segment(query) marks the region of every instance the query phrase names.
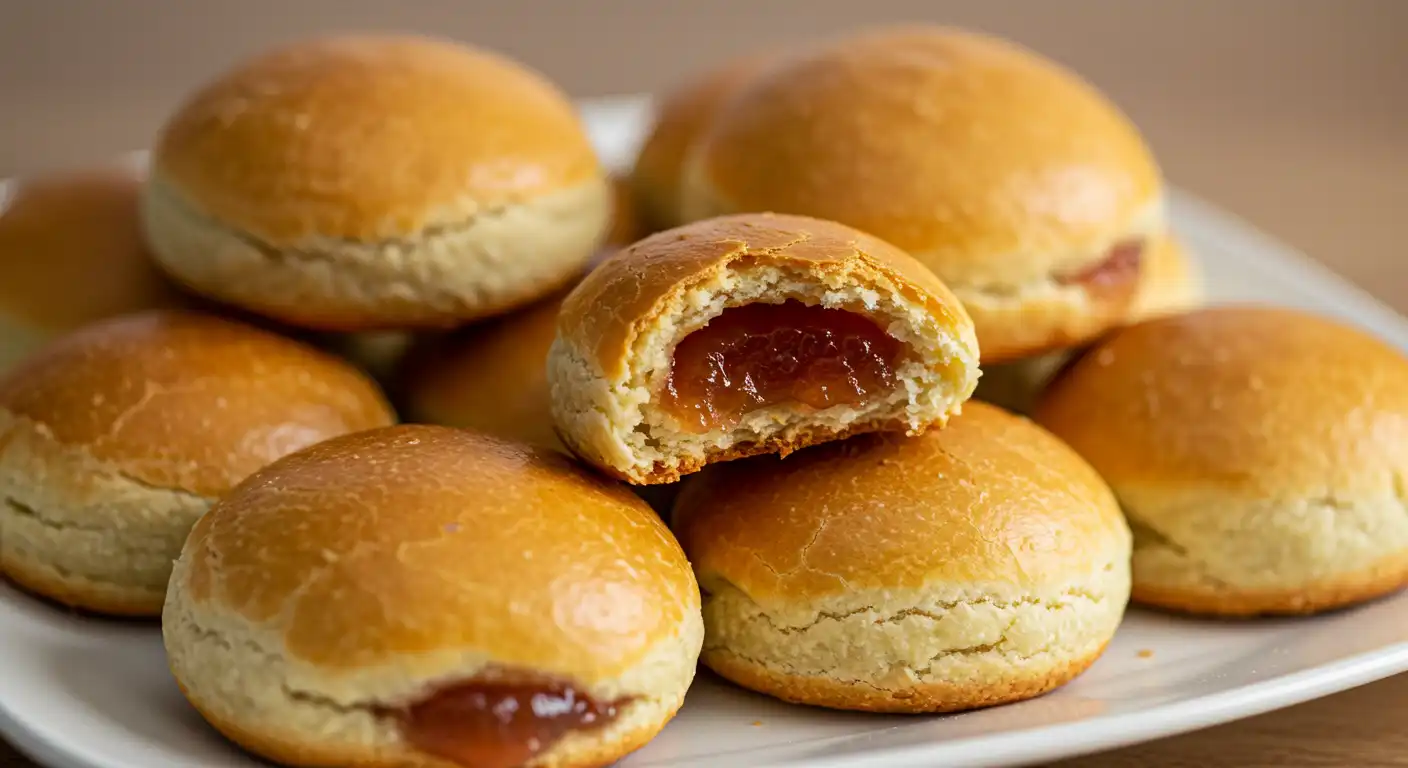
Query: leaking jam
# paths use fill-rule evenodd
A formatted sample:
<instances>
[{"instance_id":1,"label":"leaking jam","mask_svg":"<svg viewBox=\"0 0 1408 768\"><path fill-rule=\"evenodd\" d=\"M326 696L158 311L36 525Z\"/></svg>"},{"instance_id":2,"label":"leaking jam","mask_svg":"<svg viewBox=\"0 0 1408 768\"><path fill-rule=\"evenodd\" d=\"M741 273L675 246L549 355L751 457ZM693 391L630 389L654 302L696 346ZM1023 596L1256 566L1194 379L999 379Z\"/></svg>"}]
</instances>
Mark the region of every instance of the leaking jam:
<instances>
[{"instance_id":1,"label":"leaking jam","mask_svg":"<svg viewBox=\"0 0 1408 768\"><path fill-rule=\"evenodd\" d=\"M1056 281L1063 285L1077 285L1083 287L1095 298L1131 296L1139 281L1141 264L1145 243L1141 240L1126 240L1118 243L1111 248L1106 258L1094 265L1075 273L1058 277Z\"/></svg>"},{"instance_id":2,"label":"leaking jam","mask_svg":"<svg viewBox=\"0 0 1408 768\"><path fill-rule=\"evenodd\" d=\"M749 412L767 406L792 404L819 410L839 405L862 407L872 395L895 387L894 369L903 352L903 345L869 319L846 310L806 305L792 299L779 304L751 304L729 309L683 339L674 350L672 366L663 395L664 408L687 430L698 433L733 427Z\"/></svg>"},{"instance_id":3,"label":"leaking jam","mask_svg":"<svg viewBox=\"0 0 1408 768\"><path fill-rule=\"evenodd\" d=\"M469 768L511 768L525 764L569 732L601 728L612 722L627 701L599 702L567 682L539 676L499 680L472 680L443 687L400 713L406 739L420 751Z\"/></svg>"}]
</instances>

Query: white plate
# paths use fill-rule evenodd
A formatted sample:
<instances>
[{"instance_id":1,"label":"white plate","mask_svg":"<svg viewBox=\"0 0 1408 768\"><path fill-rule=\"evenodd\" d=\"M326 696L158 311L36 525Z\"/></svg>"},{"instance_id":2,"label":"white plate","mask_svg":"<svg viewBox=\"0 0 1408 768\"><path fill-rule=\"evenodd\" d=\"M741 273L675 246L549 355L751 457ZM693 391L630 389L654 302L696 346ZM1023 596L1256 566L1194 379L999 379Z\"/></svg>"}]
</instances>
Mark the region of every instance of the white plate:
<instances>
[{"instance_id":1,"label":"white plate","mask_svg":"<svg viewBox=\"0 0 1408 768\"><path fill-rule=\"evenodd\" d=\"M900 717L837 713L786 705L732 688L702 672L679 717L656 740L626 761L625 766L814 766L821 768L922 765L1009 765L1075 755L1198 728L1297 703L1408 670L1408 593L1367 606L1313 619L1233 623L1187 620L1133 610L1103 658L1077 682L1031 702L955 716ZM76 618L0 585L0 733L41 762L56 768L207 768L262 765L225 743L188 707L166 671L158 630L154 626ZM1173 200L1174 225L1202 261L1214 298L1276 302L1339 315L1407 349L1408 323L1325 270L1185 195ZM643 124L644 101L624 99L589 103L586 113L604 158L615 167L628 162Z\"/></svg>"}]
</instances>

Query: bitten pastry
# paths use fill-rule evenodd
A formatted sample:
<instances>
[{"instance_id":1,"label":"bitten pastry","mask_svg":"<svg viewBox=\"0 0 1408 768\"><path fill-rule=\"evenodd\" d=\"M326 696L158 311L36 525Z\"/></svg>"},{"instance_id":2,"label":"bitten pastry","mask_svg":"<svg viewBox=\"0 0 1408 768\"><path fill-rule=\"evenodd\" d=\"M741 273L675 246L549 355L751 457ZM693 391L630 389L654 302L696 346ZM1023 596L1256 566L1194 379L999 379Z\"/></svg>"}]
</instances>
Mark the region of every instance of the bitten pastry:
<instances>
[{"instance_id":1,"label":"bitten pastry","mask_svg":"<svg viewBox=\"0 0 1408 768\"><path fill-rule=\"evenodd\" d=\"M153 263L142 237L138 208L140 178L131 168L112 166L49 173L15 181L8 187L0 181L0 373L51 339L92 322L133 311L182 305L186 301Z\"/></svg>"},{"instance_id":2,"label":"bitten pastry","mask_svg":"<svg viewBox=\"0 0 1408 768\"><path fill-rule=\"evenodd\" d=\"M770 62L780 58L776 55L757 54L737 57L682 83L663 95L656 106L655 117L638 154L630 176L630 185L636 209L647 232L659 231L686 223L680 204L683 171L688 155L696 140L726 101Z\"/></svg>"},{"instance_id":3,"label":"bitten pastry","mask_svg":"<svg viewBox=\"0 0 1408 768\"><path fill-rule=\"evenodd\" d=\"M560 289L583 268L609 227L612 191L571 103L544 78L496 55L447 42L403 36L343 36L294 43L247 61L200 90L168 121L159 138L143 203L146 231L161 264L179 280L204 294L292 324L323 330L398 329L451 326L505 311Z\"/></svg>"},{"instance_id":4,"label":"bitten pastry","mask_svg":"<svg viewBox=\"0 0 1408 768\"><path fill-rule=\"evenodd\" d=\"M681 202L687 219L762 210L808 215L848 224L893 243L931 268L962 300L976 326L985 365L1078 345L1130 319L1134 312L1147 248L1166 229L1163 187L1159 169L1138 131L1107 99L1073 73L1015 44L973 33L940 27L911 26L869 31L795 55L748 82L715 116L690 155Z\"/></svg>"},{"instance_id":5,"label":"bitten pastry","mask_svg":"<svg viewBox=\"0 0 1408 768\"><path fill-rule=\"evenodd\" d=\"M1134 600L1193 613L1236 615L1306 613L1363 601L1403 587L1408 580L1408 360L1398 349L1339 322L1287 309L1229 306L1152 320L1119 331L1091 349L1053 381L1036 410L1039 421L1078 450L1109 481L1134 529Z\"/></svg>"},{"instance_id":6,"label":"bitten pastry","mask_svg":"<svg viewBox=\"0 0 1408 768\"><path fill-rule=\"evenodd\" d=\"M1176 237L1170 234L1154 240L1150 248L1134 310L1134 320L1193 310L1201 305L1204 299L1201 269ZM973 397L1019 413L1029 414L1044 387L1080 350L1061 350L1023 359L983 367L983 375Z\"/></svg>"},{"instance_id":7,"label":"bitten pastry","mask_svg":"<svg viewBox=\"0 0 1408 768\"><path fill-rule=\"evenodd\" d=\"M623 487L590 474L563 457L449 427L401 426L337 438L279 461L237 487L197 524L176 565L163 618L163 633L172 671L189 700L218 730L251 751L286 765L376 768L495 768L607 766L652 738L677 711L694 676L703 631L698 588L681 549L655 515Z\"/></svg>"},{"instance_id":8,"label":"bitten pastry","mask_svg":"<svg viewBox=\"0 0 1408 768\"><path fill-rule=\"evenodd\" d=\"M970 321L956 299L927 269L893 246L839 224L795 216L747 214L700 222L653 235L618 253L591 273L564 301L548 363L554 421L560 436L573 452L608 473L636 484L668 483L711 462L768 452L786 453L807 445L867 431L896 430L917 433L945 422L971 394L976 383L978 351Z\"/></svg>"},{"instance_id":9,"label":"bitten pastry","mask_svg":"<svg viewBox=\"0 0 1408 768\"><path fill-rule=\"evenodd\" d=\"M675 508L674 527L703 588L706 638L702 659L709 668L745 687L797 703L880 712L933 712L969 709L1030 698L1069 682L1095 661L1118 628L1129 597L1131 536L1110 491L1093 469L1059 440L1030 422L984 403L973 402L945 428L912 438L891 434L867 435L808 449L787 458L763 457L714 466L687 481Z\"/></svg>"},{"instance_id":10,"label":"bitten pastry","mask_svg":"<svg viewBox=\"0 0 1408 768\"><path fill-rule=\"evenodd\" d=\"M161 610L171 566L193 524L219 496L256 469L288 453L332 436L393 423L394 417L377 387L352 367L309 346L236 322L193 313L154 311L107 320L62 337L13 369L0 383L0 571L27 589L73 607L117 615L155 615Z\"/></svg>"}]
</instances>

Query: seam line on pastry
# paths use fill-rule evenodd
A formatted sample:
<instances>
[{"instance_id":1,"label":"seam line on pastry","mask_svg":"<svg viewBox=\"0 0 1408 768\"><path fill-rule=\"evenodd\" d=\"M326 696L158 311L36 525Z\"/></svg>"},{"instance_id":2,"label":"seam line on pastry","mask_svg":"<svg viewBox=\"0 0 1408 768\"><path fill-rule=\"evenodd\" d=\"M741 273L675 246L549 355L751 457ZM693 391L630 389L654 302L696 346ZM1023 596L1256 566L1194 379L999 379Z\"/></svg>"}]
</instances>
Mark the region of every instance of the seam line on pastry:
<instances>
[{"instance_id":1,"label":"seam line on pastry","mask_svg":"<svg viewBox=\"0 0 1408 768\"><path fill-rule=\"evenodd\" d=\"M1122 507L1134 538L1133 550L1137 553L1140 548L1149 548L1164 549L1178 558L1201 578L1218 590L1236 590L1230 583L1212 574L1209 565L1203 560L1193 556L1189 549L1167 534L1155 527L1142 517L1131 514L1126 507Z\"/></svg>"},{"instance_id":2,"label":"seam line on pastry","mask_svg":"<svg viewBox=\"0 0 1408 768\"><path fill-rule=\"evenodd\" d=\"M273 260L301 259L325 261L339 261L343 257L325 250L325 246L278 246L262 238L227 224L215 218L175 191L169 181L154 181L154 190L164 201L206 226L238 239ZM460 234L478 224L481 220L501 217L514 205L526 204L542 197L537 196L507 204L482 207L461 220L425 226L413 235L367 239L344 237L318 236L330 246L352 246L372 248L411 248L419 246L418 240Z\"/></svg>"},{"instance_id":3,"label":"seam line on pastry","mask_svg":"<svg viewBox=\"0 0 1408 768\"><path fill-rule=\"evenodd\" d=\"M1036 606L1049 610L1059 610L1068 606L1070 601L1084 601L1092 603L1103 603L1107 597L1086 589L1071 588L1048 597L1028 597L1005 601L984 597L966 600L938 601L928 608L910 607L877 617L872 623L876 625L895 623L911 617L919 617L938 622L948 617L948 612L965 607L988 606L1001 610L1030 606ZM878 613L873 606L865 606L849 610L837 612L819 612L814 619L806 624L791 626L777 624L771 615L760 609L756 615L781 634L795 634L804 633L827 621L841 621L867 613ZM758 606L751 598L747 598L753 605ZM741 596L748 597L740 590Z\"/></svg>"}]
</instances>

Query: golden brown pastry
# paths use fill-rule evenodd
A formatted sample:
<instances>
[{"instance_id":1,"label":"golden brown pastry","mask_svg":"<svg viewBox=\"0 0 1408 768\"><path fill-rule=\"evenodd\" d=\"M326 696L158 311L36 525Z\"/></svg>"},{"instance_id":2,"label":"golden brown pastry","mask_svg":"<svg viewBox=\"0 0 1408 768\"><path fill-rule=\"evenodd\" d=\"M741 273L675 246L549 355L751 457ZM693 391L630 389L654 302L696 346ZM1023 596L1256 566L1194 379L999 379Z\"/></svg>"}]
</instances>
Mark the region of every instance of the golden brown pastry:
<instances>
[{"instance_id":1,"label":"golden brown pastry","mask_svg":"<svg viewBox=\"0 0 1408 768\"><path fill-rule=\"evenodd\" d=\"M0 184L0 373L51 339L95 321L130 312L179 306L187 302L153 263L142 237L138 207L141 179L133 169L116 165L51 172Z\"/></svg>"},{"instance_id":2,"label":"golden brown pastry","mask_svg":"<svg viewBox=\"0 0 1408 768\"><path fill-rule=\"evenodd\" d=\"M269 461L329 437L394 423L394 415L375 385L350 365L307 345L233 321L189 312L154 311L110 319L85 327L50 344L0 379L0 571L34 592L72 606L110 614L156 615L161 609L172 564L193 523L227 490Z\"/></svg>"},{"instance_id":3,"label":"golden brown pastry","mask_svg":"<svg viewBox=\"0 0 1408 768\"><path fill-rule=\"evenodd\" d=\"M167 122L158 140L144 202L145 228L159 261L173 276L203 294L293 324L326 331L445 327L504 312L560 289L582 269L607 232L612 204L610 186L571 102L543 77L497 55L448 42L404 35L328 37L291 44L244 62L195 93Z\"/></svg>"},{"instance_id":4,"label":"golden brown pastry","mask_svg":"<svg viewBox=\"0 0 1408 768\"><path fill-rule=\"evenodd\" d=\"M689 153L716 113L724 106L728 99L770 63L781 58L779 54L755 54L732 58L676 86L662 95L656 106L653 122L640 149L630 176L630 186L635 204L647 233L675 227L687 222L681 209L683 174Z\"/></svg>"},{"instance_id":5,"label":"golden brown pastry","mask_svg":"<svg viewBox=\"0 0 1408 768\"><path fill-rule=\"evenodd\" d=\"M1078 450L1109 481L1134 529L1134 600L1188 612L1230 615L1313 612L1370 599L1408 584L1408 517L1404 513L1408 473L1408 360L1402 352L1355 328L1296 310L1232 305L1151 320L1116 332L1087 352L1051 383L1035 411L1039 421Z\"/></svg>"},{"instance_id":6,"label":"golden brown pastry","mask_svg":"<svg viewBox=\"0 0 1408 768\"><path fill-rule=\"evenodd\" d=\"M556 332L558 313L564 296L560 294L515 313L480 324L439 339L428 340L413 351L398 376L398 397L409 421L466 428L533 445L565 451L553 428L547 372L547 356Z\"/></svg>"},{"instance_id":7,"label":"golden brown pastry","mask_svg":"<svg viewBox=\"0 0 1408 768\"><path fill-rule=\"evenodd\" d=\"M975 324L986 365L1077 345L1128 320L1135 311L1147 249L1166 229L1162 174L1137 129L1102 94L1059 65L1007 41L951 28L915 25L866 31L795 55L745 84L712 119L689 157L681 203L687 220L762 209L840 221L895 244L935 271L963 302Z\"/></svg>"},{"instance_id":8,"label":"golden brown pastry","mask_svg":"<svg viewBox=\"0 0 1408 768\"><path fill-rule=\"evenodd\" d=\"M906 253L849 227L804 217L749 213L700 222L653 235L614 255L585 278L564 301L547 365L554 419L559 435L573 452L603 471L636 484L668 483L709 463L760 453L783 452L861 432L891 429L916 433L944 423L971 394L977 379L977 348L967 314L939 280Z\"/></svg>"},{"instance_id":9,"label":"golden brown pastry","mask_svg":"<svg viewBox=\"0 0 1408 768\"><path fill-rule=\"evenodd\" d=\"M698 588L681 549L657 517L625 488L588 473L560 455L446 427L401 426L330 440L271 465L234 489L197 524L176 566L162 621L172 671L192 704L221 732L251 751L286 765L379 768L488 768L608 766L653 737L678 710L694 675L702 634Z\"/></svg>"},{"instance_id":10,"label":"golden brown pastry","mask_svg":"<svg viewBox=\"0 0 1408 768\"><path fill-rule=\"evenodd\" d=\"M1205 299L1200 267L1176 236L1170 233L1155 240L1150 248L1134 310L1134 320L1188 311L1199 307ZM1081 350L1062 350L1009 362L983 366L981 379L973 397L1022 414L1030 413L1045 385Z\"/></svg>"},{"instance_id":11,"label":"golden brown pastry","mask_svg":"<svg viewBox=\"0 0 1408 768\"><path fill-rule=\"evenodd\" d=\"M675 508L674 527L704 589L705 665L738 684L785 700L834 708L890 712L951 711L1018 701L1049 691L1076 677L1100 655L1122 619L1130 588L1130 532L1108 487L1076 453L1031 422L975 401L945 428L914 437L878 433L811 448L784 459L762 457L713 466L688 480Z\"/></svg>"}]
</instances>

